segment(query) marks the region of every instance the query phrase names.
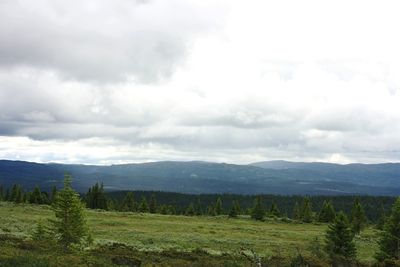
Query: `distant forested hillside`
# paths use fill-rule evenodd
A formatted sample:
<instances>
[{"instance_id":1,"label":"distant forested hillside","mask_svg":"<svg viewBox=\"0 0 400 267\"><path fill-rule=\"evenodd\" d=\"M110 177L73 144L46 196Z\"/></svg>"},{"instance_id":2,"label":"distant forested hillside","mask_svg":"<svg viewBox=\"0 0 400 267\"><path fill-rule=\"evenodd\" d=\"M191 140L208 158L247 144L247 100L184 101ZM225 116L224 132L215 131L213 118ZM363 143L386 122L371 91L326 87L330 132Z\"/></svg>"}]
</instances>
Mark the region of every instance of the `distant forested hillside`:
<instances>
[{"instance_id":1,"label":"distant forested hillside","mask_svg":"<svg viewBox=\"0 0 400 267\"><path fill-rule=\"evenodd\" d=\"M265 162L248 165L240 165L220 163L198 162L157 162L137 164L129 164L105 166L56 164L42 164L19 161L0 160L0 183L8 187L16 183L31 190L36 184L45 189L49 189L54 185L61 185L63 174L67 172L74 176L73 185L79 192L84 192L96 182L103 182L106 191L131 190L148 190L198 194L228 193L234 194L325 195L352 195L356 194L369 195L398 195L400 191L400 164L396 163L380 164L355 164L343 165L322 163Z\"/></svg>"}]
</instances>

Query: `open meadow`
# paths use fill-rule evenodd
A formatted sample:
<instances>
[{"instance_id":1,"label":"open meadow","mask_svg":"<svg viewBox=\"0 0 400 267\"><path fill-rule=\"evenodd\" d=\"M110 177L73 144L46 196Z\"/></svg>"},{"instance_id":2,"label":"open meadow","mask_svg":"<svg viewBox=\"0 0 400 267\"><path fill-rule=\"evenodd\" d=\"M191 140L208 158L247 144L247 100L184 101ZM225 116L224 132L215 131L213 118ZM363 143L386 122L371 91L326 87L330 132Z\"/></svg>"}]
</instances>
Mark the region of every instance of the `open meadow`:
<instances>
[{"instance_id":1,"label":"open meadow","mask_svg":"<svg viewBox=\"0 0 400 267\"><path fill-rule=\"evenodd\" d=\"M231 262L238 262L235 258L243 254L254 255L267 259L274 257L293 258L297 255L310 255L323 246L325 232L327 228L327 224L308 224L289 221L280 221L272 219L263 222L254 221L247 217L242 217L235 219L231 219L226 216L211 217L201 216L195 217L151 214L115 212L86 210L88 224L95 244L100 245L115 243L123 243L137 251L145 253L162 253L166 251L178 251L183 252L204 251L213 257L220 257L230 255L234 258ZM33 233L37 223L41 220L45 221L54 215L49 206L45 206L0 202L0 234L28 239ZM358 251L358 259L365 264L372 263L374 254L377 249L377 231L370 227L362 232L360 236L356 236L355 240ZM146 256L139 255L140 260L146 262ZM3 253L0 257L3 261L7 255Z\"/></svg>"}]
</instances>

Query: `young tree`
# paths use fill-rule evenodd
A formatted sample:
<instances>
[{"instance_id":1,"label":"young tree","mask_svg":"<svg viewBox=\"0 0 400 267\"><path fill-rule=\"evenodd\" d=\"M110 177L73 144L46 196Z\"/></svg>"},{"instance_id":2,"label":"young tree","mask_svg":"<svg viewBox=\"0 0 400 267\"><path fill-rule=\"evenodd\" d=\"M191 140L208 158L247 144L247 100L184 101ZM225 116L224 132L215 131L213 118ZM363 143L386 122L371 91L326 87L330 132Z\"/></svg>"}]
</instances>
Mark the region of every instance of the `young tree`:
<instances>
[{"instance_id":1,"label":"young tree","mask_svg":"<svg viewBox=\"0 0 400 267\"><path fill-rule=\"evenodd\" d=\"M216 214L215 209L213 205L209 205L207 209L207 215L212 216L216 216Z\"/></svg>"},{"instance_id":2,"label":"young tree","mask_svg":"<svg viewBox=\"0 0 400 267\"><path fill-rule=\"evenodd\" d=\"M335 212L334 208L331 202L332 201L324 201L321 209L319 214L318 215L318 221L320 222L324 222L329 223L334 221L336 215Z\"/></svg>"},{"instance_id":3,"label":"young tree","mask_svg":"<svg viewBox=\"0 0 400 267\"><path fill-rule=\"evenodd\" d=\"M355 260L357 251L353 240L354 236L350 227L350 225L346 216L343 212L339 212L332 223L329 226L326 235L326 240L325 249L328 254L332 260Z\"/></svg>"},{"instance_id":4,"label":"young tree","mask_svg":"<svg viewBox=\"0 0 400 267\"><path fill-rule=\"evenodd\" d=\"M219 196L215 204L215 211L216 215L220 215L223 214L222 201L220 197Z\"/></svg>"},{"instance_id":5,"label":"young tree","mask_svg":"<svg viewBox=\"0 0 400 267\"><path fill-rule=\"evenodd\" d=\"M385 222L381 236L378 242L379 247L379 251L376 255L376 258L380 261L387 259L391 259L400 260L400 196L395 202L392 207L391 213L389 217L387 217Z\"/></svg>"},{"instance_id":6,"label":"young tree","mask_svg":"<svg viewBox=\"0 0 400 267\"><path fill-rule=\"evenodd\" d=\"M268 215L274 217L280 217L281 215L281 214L278 207L274 201L271 205Z\"/></svg>"},{"instance_id":7,"label":"young tree","mask_svg":"<svg viewBox=\"0 0 400 267\"><path fill-rule=\"evenodd\" d=\"M265 215L265 211L263 205L262 197L261 196L257 196L254 202L254 204L251 213L251 218L255 219L256 220L263 220Z\"/></svg>"},{"instance_id":8,"label":"young tree","mask_svg":"<svg viewBox=\"0 0 400 267\"><path fill-rule=\"evenodd\" d=\"M142 195L141 201L139 207L139 211L142 212L149 212L149 209L147 201L145 197L143 196Z\"/></svg>"},{"instance_id":9,"label":"young tree","mask_svg":"<svg viewBox=\"0 0 400 267\"><path fill-rule=\"evenodd\" d=\"M64 188L59 191L53 204L52 209L55 214L55 219L50 221L54 230L57 239L66 251L73 244L81 244L84 238L88 236L88 231L84 211L84 206L80 199L79 195L71 187L71 175L65 175L64 182Z\"/></svg>"},{"instance_id":10,"label":"young tree","mask_svg":"<svg viewBox=\"0 0 400 267\"><path fill-rule=\"evenodd\" d=\"M351 213L351 223L352 229L355 234L359 234L361 231L361 230L365 228L367 221L367 219L363 208L358 197L354 201Z\"/></svg>"},{"instance_id":11,"label":"young tree","mask_svg":"<svg viewBox=\"0 0 400 267\"><path fill-rule=\"evenodd\" d=\"M296 220L300 220L301 218L301 211L299 203L296 200L293 210L292 218Z\"/></svg>"},{"instance_id":12,"label":"young tree","mask_svg":"<svg viewBox=\"0 0 400 267\"><path fill-rule=\"evenodd\" d=\"M386 215L385 210L383 204L384 203L380 203L379 213L379 217L376 224L376 228L380 230L383 230L386 218Z\"/></svg>"},{"instance_id":13,"label":"young tree","mask_svg":"<svg viewBox=\"0 0 400 267\"><path fill-rule=\"evenodd\" d=\"M134 198L134 194L132 192L128 192L125 196L123 201L122 204L121 210L124 211L129 211L131 212L136 211L136 204Z\"/></svg>"},{"instance_id":14,"label":"young tree","mask_svg":"<svg viewBox=\"0 0 400 267\"><path fill-rule=\"evenodd\" d=\"M194 206L195 211L195 215L199 216L203 215L203 212L201 203L200 198L197 198L196 202Z\"/></svg>"},{"instance_id":15,"label":"young tree","mask_svg":"<svg viewBox=\"0 0 400 267\"><path fill-rule=\"evenodd\" d=\"M36 185L33 191L30 195L29 203L30 202L32 204L42 204L43 202L41 191L39 187L37 186Z\"/></svg>"},{"instance_id":16,"label":"young tree","mask_svg":"<svg viewBox=\"0 0 400 267\"><path fill-rule=\"evenodd\" d=\"M303 203L301 211L300 216L301 221L308 223L312 222L313 218L312 206L311 201L309 197L305 197L303 200Z\"/></svg>"},{"instance_id":17,"label":"young tree","mask_svg":"<svg viewBox=\"0 0 400 267\"><path fill-rule=\"evenodd\" d=\"M150 199L149 206L149 212L152 213L156 213L157 211L157 203L156 198L154 194L152 194Z\"/></svg>"},{"instance_id":18,"label":"young tree","mask_svg":"<svg viewBox=\"0 0 400 267\"><path fill-rule=\"evenodd\" d=\"M228 215L231 218L236 218L238 215L240 211L238 209L238 205L236 200L233 200L232 203L232 205Z\"/></svg>"},{"instance_id":19,"label":"young tree","mask_svg":"<svg viewBox=\"0 0 400 267\"><path fill-rule=\"evenodd\" d=\"M191 202L187 208L185 212L185 215L188 216L194 216L195 214L195 210L193 202Z\"/></svg>"},{"instance_id":20,"label":"young tree","mask_svg":"<svg viewBox=\"0 0 400 267\"><path fill-rule=\"evenodd\" d=\"M57 188L55 185L52 187L51 194L51 203L54 203L57 193Z\"/></svg>"}]
</instances>

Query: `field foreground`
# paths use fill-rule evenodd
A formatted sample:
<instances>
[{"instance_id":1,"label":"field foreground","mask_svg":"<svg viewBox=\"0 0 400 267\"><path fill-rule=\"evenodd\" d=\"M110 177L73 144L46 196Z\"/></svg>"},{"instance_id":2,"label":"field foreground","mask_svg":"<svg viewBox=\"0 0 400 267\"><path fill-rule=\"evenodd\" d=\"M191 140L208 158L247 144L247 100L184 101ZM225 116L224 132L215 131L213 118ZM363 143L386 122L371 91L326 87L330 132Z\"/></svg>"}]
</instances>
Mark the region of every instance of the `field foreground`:
<instances>
[{"instance_id":1,"label":"field foreground","mask_svg":"<svg viewBox=\"0 0 400 267\"><path fill-rule=\"evenodd\" d=\"M193 266L196 261L198 266L203 266L200 261L205 260L204 265L225 266L252 266L254 258L261 257L264 261L276 258L294 259L299 255L310 256L322 247L327 224L304 224L292 222L283 222L271 219L265 222L258 222L246 218L230 219L225 216L217 217L195 217L97 211L87 210L88 223L96 245L96 249L86 253L85 259L94 259L110 254L119 254L120 258L104 259L104 263L111 259L113 264L135 266L135 258L145 266L157 266L161 265L170 266ZM40 246L31 244L32 250L27 243L38 221L47 219L53 216L49 206L41 206L25 204L16 204L0 202L0 248L2 252L0 256L0 266L11 266L18 257L22 258L30 255L40 262L36 265L31 266L61 266L59 261L72 265L65 256L58 254L45 246L41 251ZM361 235L356 237L356 243L358 250L358 259L365 264L372 264L374 252L376 251L376 231L369 227ZM82 260L83 255L78 255L81 266L94 265ZM78 260L69 255L69 260ZM98 263L93 266L102 265Z\"/></svg>"}]
</instances>

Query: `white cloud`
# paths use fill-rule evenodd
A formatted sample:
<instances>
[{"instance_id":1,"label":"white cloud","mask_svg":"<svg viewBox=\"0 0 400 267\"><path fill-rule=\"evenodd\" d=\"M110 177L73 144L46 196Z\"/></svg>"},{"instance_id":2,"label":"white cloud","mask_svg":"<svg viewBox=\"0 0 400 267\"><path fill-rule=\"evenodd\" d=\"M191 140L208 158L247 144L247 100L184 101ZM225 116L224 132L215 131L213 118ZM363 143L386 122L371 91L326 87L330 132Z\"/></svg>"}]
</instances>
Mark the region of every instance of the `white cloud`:
<instances>
[{"instance_id":1,"label":"white cloud","mask_svg":"<svg viewBox=\"0 0 400 267\"><path fill-rule=\"evenodd\" d=\"M1 60L0 81L0 134L1 138L0 157L44 161L103 163L158 160L207 160L243 163L267 159L314 160L344 163L358 161L367 162L400 161L400 52L400 38L395 32L400 19L395 13L397 1L305 1L251 2L229 1L197 3L193 1L150 2L108 1L92 2L78 7L75 2L55 2L47 7L44 0L34 9L26 9L23 14L29 23L39 18L33 25L19 22L17 10L28 3L21 1L19 7L12 1L4 1L10 12L0 20L0 34L7 42L0 47L3 54L13 52ZM9 23L22 35L31 27L35 33L54 34L60 39L48 38L37 40L34 34L26 36L6 36ZM165 58L154 44L159 42L178 53ZM135 56L130 57L131 45L137 48ZM123 73L128 73L128 79L120 78ZM48 26L48 21L55 22L55 26ZM91 33L89 37L83 35L86 31ZM91 15L88 24L86 16Z\"/></svg>"}]
</instances>

